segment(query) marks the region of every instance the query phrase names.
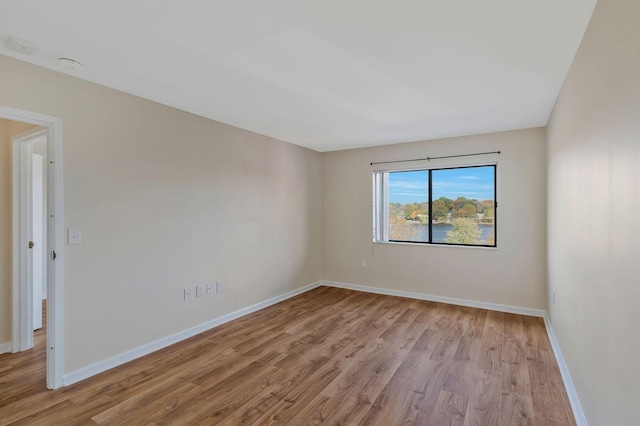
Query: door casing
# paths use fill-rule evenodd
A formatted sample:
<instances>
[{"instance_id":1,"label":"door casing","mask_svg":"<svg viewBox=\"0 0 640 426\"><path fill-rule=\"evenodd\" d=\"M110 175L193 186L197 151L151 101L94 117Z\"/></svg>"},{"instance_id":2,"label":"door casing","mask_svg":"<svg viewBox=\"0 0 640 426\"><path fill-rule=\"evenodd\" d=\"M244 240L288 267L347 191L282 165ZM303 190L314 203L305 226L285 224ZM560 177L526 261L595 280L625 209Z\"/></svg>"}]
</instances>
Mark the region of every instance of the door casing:
<instances>
[{"instance_id":1,"label":"door casing","mask_svg":"<svg viewBox=\"0 0 640 426\"><path fill-rule=\"evenodd\" d=\"M47 315L46 380L48 388L55 389L63 386L63 269L64 263L63 242L63 169L62 165L63 121L58 117L12 108L0 105L0 118L37 125L42 127L13 137L13 260L12 351L19 352L33 346L33 306L32 291L26 275L31 272L24 267L28 264L27 241L22 241L25 218L20 217L21 177L21 152L34 136L34 132L45 132L47 139L47 163L46 167L47 181L47 251L46 255L47 269L47 290L48 304Z\"/></svg>"}]
</instances>

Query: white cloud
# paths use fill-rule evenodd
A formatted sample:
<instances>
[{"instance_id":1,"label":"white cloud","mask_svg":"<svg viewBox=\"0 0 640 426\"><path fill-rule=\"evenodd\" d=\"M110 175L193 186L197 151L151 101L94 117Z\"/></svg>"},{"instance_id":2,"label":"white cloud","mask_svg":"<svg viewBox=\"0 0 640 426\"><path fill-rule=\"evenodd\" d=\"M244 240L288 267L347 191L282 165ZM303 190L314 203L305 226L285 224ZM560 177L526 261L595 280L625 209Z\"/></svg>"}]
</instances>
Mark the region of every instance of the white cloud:
<instances>
[{"instance_id":1,"label":"white cloud","mask_svg":"<svg viewBox=\"0 0 640 426\"><path fill-rule=\"evenodd\" d=\"M427 196L425 193L413 192L399 192L395 191L389 196L420 196L424 197L424 201L426 201L428 197Z\"/></svg>"},{"instance_id":2,"label":"white cloud","mask_svg":"<svg viewBox=\"0 0 640 426\"><path fill-rule=\"evenodd\" d=\"M397 188L411 190L409 189L423 190L427 190L428 186L427 182L421 182L401 181L395 180L389 183L389 188Z\"/></svg>"}]
</instances>

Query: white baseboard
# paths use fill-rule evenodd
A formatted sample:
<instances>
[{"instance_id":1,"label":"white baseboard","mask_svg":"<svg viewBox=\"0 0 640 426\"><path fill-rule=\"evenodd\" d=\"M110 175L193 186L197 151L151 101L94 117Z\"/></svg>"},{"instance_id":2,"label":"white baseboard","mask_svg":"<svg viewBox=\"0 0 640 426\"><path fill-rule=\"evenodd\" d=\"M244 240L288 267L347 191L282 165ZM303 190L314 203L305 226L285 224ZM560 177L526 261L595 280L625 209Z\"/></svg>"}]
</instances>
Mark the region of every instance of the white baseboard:
<instances>
[{"instance_id":1,"label":"white baseboard","mask_svg":"<svg viewBox=\"0 0 640 426\"><path fill-rule=\"evenodd\" d=\"M545 315L544 320L548 335L565 387L573 412L576 422L578 426L588 426L588 424L574 385L567 365L562 354L561 350L550 321L547 315Z\"/></svg>"},{"instance_id":2,"label":"white baseboard","mask_svg":"<svg viewBox=\"0 0 640 426\"><path fill-rule=\"evenodd\" d=\"M463 299L419 293L410 292L352 284L328 281L322 281L322 284L328 286L372 293L417 299L477 308L537 317L546 317L546 313L544 310L506 305Z\"/></svg>"},{"instance_id":3,"label":"white baseboard","mask_svg":"<svg viewBox=\"0 0 640 426\"><path fill-rule=\"evenodd\" d=\"M427 294L410 292L360 285L328 281L322 281L321 284L327 286L379 294L411 298L484 309L516 314L539 317L543 318L555 357L560 370L577 425L580 426L588 426L587 422L567 366L562 354L552 327L547 315L546 311L537 309L498 304L471 300L454 298Z\"/></svg>"},{"instance_id":4,"label":"white baseboard","mask_svg":"<svg viewBox=\"0 0 640 426\"><path fill-rule=\"evenodd\" d=\"M155 341L88 366L71 372L64 375L63 380L64 386L67 386L128 362L161 349L225 323L288 299L313 289L322 285L322 282L316 282L300 288L269 299L254 305L239 310Z\"/></svg>"},{"instance_id":5,"label":"white baseboard","mask_svg":"<svg viewBox=\"0 0 640 426\"><path fill-rule=\"evenodd\" d=\"M0 343L0 354L11 352L12 352L12 342L8 341L10 342Z\"/></svg>"},{"instance_id":6,"label":"white baseboard","mask_svg":"<svg viewBox=\"0 0 640 426\"><path fill-rule=\"evenodd\" d=\"M569 372L547 314L544 310L456 298L395 290L352 284L329 281L319 281L220 317L199 325L163 338L137 348L64 375L64 386L70 385L153 352L194 336L215 327L285 300L323 285L327 286L372 293L445 303L544 318L546 328L556 360L558 364L576 421L578 426L588 426L587 422ZM0 344L0 353L11 352L11 342Z\"/></svg>"},{"instance_id":7,"label":"white baseboard","mask_svg":"<svg viewBox=\"0 0 640 426\"><path fill-rule=\"evenodd\" d=\"M419 293L408 292L368 286L328 281L321 281L322 285L358 291L417 299L491 310L510 313L539 317L543 318L555 357L560 370L565 387L573 412L576 422L578 426L588 426L588 424L568 369L546 311L537 309L528 308L462 299Z\"/></svg>"}]
</instances>

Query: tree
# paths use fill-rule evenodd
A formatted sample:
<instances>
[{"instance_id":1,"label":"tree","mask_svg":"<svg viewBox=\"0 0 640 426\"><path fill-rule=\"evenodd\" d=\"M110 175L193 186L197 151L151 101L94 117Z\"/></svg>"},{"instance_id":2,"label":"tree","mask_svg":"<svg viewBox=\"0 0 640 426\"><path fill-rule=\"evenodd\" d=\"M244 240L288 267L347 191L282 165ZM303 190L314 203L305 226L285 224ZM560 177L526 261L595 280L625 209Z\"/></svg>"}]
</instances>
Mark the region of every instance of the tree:
<instances>
[{"instance_id":1,"label":"tree","mask_svg":"<svg viewBox=\"0 0 640 426\"><path fill-rule=\"evenodd\" d=\"M444 221L447 217L448 212L449 214L449 210L446 205L443 199L441 198L433 202L433 214L436 220L439 221Z\"/></svg>"},{"instance_id":2,"label":"tree","mask_svg":"<svg viewBox=\"0 0 640 426\"><path fill-rule=\"evenodd\" d=\"M457 209L453 209L452 212L452 218L465 218L467 213L465 209L461 208Z\"/></svg>"},{"instance_id":3,"label":"tree","mask_svg":"<svg viewBox=\"0 0 640 426\"><path fill-rule=\"evenodd\" d=\"M475 220L465 218L457 218L452 221L452 229L447 232L447 237L444 241L450 244L481 244L485 242L480 239L481 233Z\"/></svg>"},{"instance_id":4,"label":"tree","mask_svg":"<svg viewBox=\"0 0 640 426\"><path fill-rule=\"evenodd\" d=\"M419 240L420 235L422 228L422 226L412 221L407 221L402 214L389 216L389 240L406 241L415 241Z\"/></svg>"},{"instance_id":5,"label":"tree","mask_svg":"<svg viewBox=\"0 0 640 426\"><path fill-rule=\"evenodd\" d=\"M404 216L406 220L419 220L419 215L422 214L426 213L426 210L421 210L421 205L417 203L407 203L404 207Z\"/></svg>"},{"instance_id":6,"label":"tree","mask_svg":"<svg viewBox=\"0 0 640 426\"><path fill-rule=\"evenodd\" d=\"M487 244L493 246L495 245L495 228L493 228L487 239Z\"/></svg>"},{"instance_id":7,"label":"tree","mask_svg":"<svg viewBox=\"0 0 640 426\"><path fill-rule=\"evenodd\" d=\"M412 219L411 215L414 214L415 214L415 209L413 205L411 204L406 204L405 206L404 204L403 215L405 219L406 220L410 220Z\"/></svg>"},{"instance_id":8,"label":"tree","mask_svg":"<svg viewBox=\"0 0 640 426\"><path fill-rule=\"evenodd\" d=\"M476 216L477 211L475 205L471 204L472 203L468 203L464 205L463 209L465 212L465 217L471 218Z\"/></svg>"},{"instance_id":9,"label":"tree","mask_svg":"<svg viewBox=\"0 0 640 426\"><path fill-rule=\"evenodd\" d=\"M448 211L452 209L451 208L452 200L448 198L444 197L440 197L437 201L440 201L444 203Z\"/></svg>"},{"instance_id":10,"label":"tree","mask_svg":"<svg viewBox=\"0 0 640 426\"><path fill-rule=\"evenodd\" d=\"M451 202L451 209L454 210L458 210L463 209L464 205L472 201L466 198L461 196Z\"/></svg>"},{"instance_id":11,"label":"tree","mask_svg":"<svg viewBox=\"0 0 640 426\"><path fill-rule=\"evenodd\" d=\"M401 204L399 203L389 203L389 215L396 215L403 211L403 208Z\"/></svg>"},{"instance_id":12,"label":"tree","mask_svg":"<svg viewBox=\"0 0 640 426\"><path fill-rule=\"evenodd\" d=\"M484 219L485 222L493 222L494 216L494 210L495 202L492 200L483 200L482 203L483 207Z\"/></svg>"}]
</instances>

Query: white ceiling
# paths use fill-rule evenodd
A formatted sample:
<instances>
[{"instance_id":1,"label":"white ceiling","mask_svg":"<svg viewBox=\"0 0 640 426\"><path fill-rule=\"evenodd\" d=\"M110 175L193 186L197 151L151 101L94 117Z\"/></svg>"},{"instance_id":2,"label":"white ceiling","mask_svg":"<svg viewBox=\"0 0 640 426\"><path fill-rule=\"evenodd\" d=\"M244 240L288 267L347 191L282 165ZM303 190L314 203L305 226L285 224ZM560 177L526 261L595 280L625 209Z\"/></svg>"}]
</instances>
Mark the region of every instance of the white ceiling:
<instances>
[{"instance_id":1,"label":"white ceiling","mask_svg":"<svg viewBox=\"0 0 640 426\"><path fill-rule=\"evenodd\" d=\"M62 56L78 59L85 67L68 74L210 118L320 151L333 150L541 126L545 125L597 0L55 0L0 0L0 53L62 72L55 59ZM32 56L15 53L3 45L10 35L40 44L40 50Z\"/></svg>"}]
</instances>

